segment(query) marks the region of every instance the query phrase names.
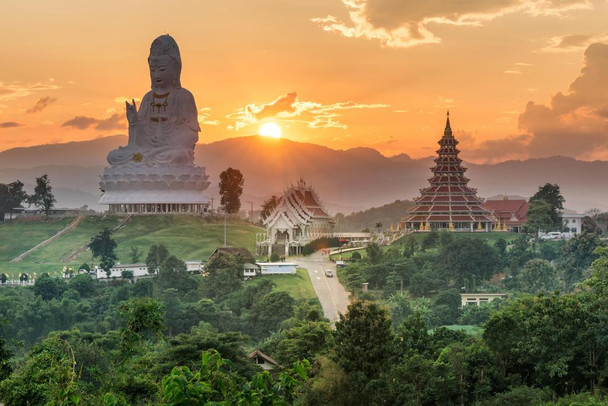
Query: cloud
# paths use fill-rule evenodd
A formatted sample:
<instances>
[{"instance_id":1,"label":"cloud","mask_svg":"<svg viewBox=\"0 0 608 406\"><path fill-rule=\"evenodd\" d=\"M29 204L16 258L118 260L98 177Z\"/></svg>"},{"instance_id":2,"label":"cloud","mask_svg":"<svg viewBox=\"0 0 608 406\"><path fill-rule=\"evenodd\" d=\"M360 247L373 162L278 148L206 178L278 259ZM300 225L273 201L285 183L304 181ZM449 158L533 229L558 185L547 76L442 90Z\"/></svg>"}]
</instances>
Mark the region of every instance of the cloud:
<instances>
[{"instance_id":1,"label":"cloud","mask_svg":"<svg viewBox=\"0 0 608 406\"><path fill-rule=\"evenodd\" d=\"M332 104L324 104L316 102L304 101L300 101L296 92L291 92L276 99L266 104L259 105L251 104L247 105L228 115L227 118L235 120L235 124L228 127L229 129L238 130L267 118L275 118L285 122L297 122L304 123L310 128L335 128L346 129L348 126L337 119L341 116L340 111L351 110L390 107L386 104L362 104L351 101L339 102Z\"/></svg>"},{"instance_id":2,"label":"cloud","mask_svg":"<svg viewBox=\"0 0 608 406\"><path fill-rule=\"evenodd\" d=\"M585 62L578 76L570 85L567 93L559 92L552 96L549 105L540 104L530 101L526 104L524 112L519 115L519 126L522 134L516 136L494 140L489 140L477 143L473 140L466 140L470 145L463 149L465 158L495 161L500 161L511 158L546 157L557 155L569 156L582 159L594 159L601 157L605 159L608 155L608 75L608 44L594 43L585 50Z\"/></svg>"},{"instance_id":3,"label":"cloud","mask_svg":"<svg viewBox=\"0 0 608 406\"><path fill-rule=\"evenodd\" d=\"M338 34L348 38L362 38L380 41L384 47L403 48L424 44L438 43L442 40L434 34L431 29L433 24L440 24L478 26L486 22L507 14L522 13L533 16L558 16L574 9L592 8L591 0L470 0L466 1L450 0L341 0L348 12L350 22L344 22L331 15L321 18L314 18L310 20L320 26L324 31Z\"/></svg>"},{"instance_id":4,"label":"cloud","mask_svg":"<svg viewBox=\"0 0 608 406\"><path fill-rule=\"evenodd\" d=\"M519 116L519 127L533 136L529 146L530 153L536 156L562 154L581 157L601 150L606 151L608 147L608 75L608 44L596 43L589 46L585 52L585 63L578 77L570 84L568 94L558 93L551 98L550 106L528 102L525 111Z\"/></svg>"},{"instance_id":5,"label":"cloud","mask_svg":"<svg viewBox=\"0 0 608 406\"><path fill-rule=\"evenodd\" d=\"M125 126L124 119L121 115L117 114L113 114L112 116L106 119L97 119L89 117L83 116L78 116L63 123L61 127L73 127L82 130L84 130L92 126L97 130L102 131L108 131L116 129L121 129Z\"/></svg>"},{"instance_id":6,"label":"cloud","mask_svg":"<svg viewBox=\"0 0 608 406\"><path fill-rule=\"evenodd\" d=\"M525 134L499 139L486 140L478 142L470 134L464 135L460 132L456 132L455 136L464 145L461 149L463 158L467 160L479 162L492 163L501 162L510 159L523 159L528 158L527 148L532 136Z\"/></svg>"},{"instance_id":7,"label":"cloud","mask_svg":"<svg viewBox=\"0 0 608 406\"><path fill-rule=\"evenodd\" d=\"M58 85L54 84L54 80L49 79L46 83L42 82L22 84L21 82L14 82L7 84L0 82L0 100L9 100L29 96L35 93L47 91L56 90L60 88Z\"/></svg>"},{"instance_id":8,"label":"cloud","mask_svg":"<svg viewBox=\"0 0 608 406\"><path fill-rule=\"evenodd\" d=\"M36 104L31 108L27 110L26 109L26 113L36 113L40 112L58 99L54 98L48 96L46 97L40 98Z\"/></svg>"},{"instance_id":9,"label":"cloud","mask_svg":"<svg viewBox=\"0 0 608 406\"><path fill-rule=\"evenodd\" d=\"M548 40L549 44L545 47L538 50L538 52L545 53L553 53L576 52L584 49L593 43L608 41L608 35L604 34L595 36L589 35L573 35L552 37Z\"/></svg>"},{"instance_id":10,"label":"cloud","mask_svg":"<svg viewBox=\"0 0 608 406\"><path fill-rule=\"evenodd\" d=\"M19 127L24 125L16 122L1 122L0 125L0 129L9 128Z\"/></svg>"},{"instance_id":11,"label":"cloud","mask_svg":"<svg viewBox=\"0 0 608 406\"><path fill-rule=\"evenodd\" d=\"M201 125L216 126L220 124L220 120L210 120L209 118L211 114L211 108L209 107L203 107L205 108L200 108L199 111L198 120Z\"/></svg>"}]
</instances>

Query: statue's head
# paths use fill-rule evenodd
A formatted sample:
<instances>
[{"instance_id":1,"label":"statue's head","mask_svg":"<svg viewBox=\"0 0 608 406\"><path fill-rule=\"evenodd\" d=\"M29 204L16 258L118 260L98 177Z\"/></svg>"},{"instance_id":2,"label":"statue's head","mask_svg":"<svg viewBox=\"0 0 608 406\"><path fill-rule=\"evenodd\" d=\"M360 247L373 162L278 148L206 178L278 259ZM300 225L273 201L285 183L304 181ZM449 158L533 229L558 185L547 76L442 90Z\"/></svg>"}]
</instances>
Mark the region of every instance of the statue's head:
<instances>
[{"instance_id":1,"label":"statue's head","mask_svg":"<svg viewBox=\"0 0 608 406\"><path fill-rule=\"evenodd\" d=\"M150 67L151 77L151 86L153 89L160 86L157 82L170 81L171 86L177 88L181 88L180 78L182 65L179 48L175 40L169 35L161 35L153 41L150 50L148 61ZM167 83L161 83L161 87L166 87ZM157 74L155 80L155 71Z\"/></svg>"}]
</instances>

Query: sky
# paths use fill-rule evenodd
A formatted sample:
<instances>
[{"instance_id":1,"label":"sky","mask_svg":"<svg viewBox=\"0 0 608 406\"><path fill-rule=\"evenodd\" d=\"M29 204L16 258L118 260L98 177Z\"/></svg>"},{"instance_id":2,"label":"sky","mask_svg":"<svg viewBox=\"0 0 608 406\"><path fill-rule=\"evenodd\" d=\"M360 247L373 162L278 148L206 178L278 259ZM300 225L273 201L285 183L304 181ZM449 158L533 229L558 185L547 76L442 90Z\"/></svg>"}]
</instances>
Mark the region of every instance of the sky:
<instances>
[{"instance_id":1,"label":"sky","mask_svg":"<svg viewBox=\"0 0 608 406\"><path fill-rule=\"evenodd\" d=\"M265 122L277 123L286 139L323 145L335 149L372 147L388 157L404 153L415 159L434 155L444 127L447 109L465 161L480 163L561 155L587 160L608 158L608 0L302 0L144 1L2 0L0 34L0 150L44 144L88 140L126 132L124 100L140 100L150 87L147 60L151 40L167 32L178 42L183 62L181 85L195 95L201 126L199 144L256 134Z\"/></svg>"}]
</instances>

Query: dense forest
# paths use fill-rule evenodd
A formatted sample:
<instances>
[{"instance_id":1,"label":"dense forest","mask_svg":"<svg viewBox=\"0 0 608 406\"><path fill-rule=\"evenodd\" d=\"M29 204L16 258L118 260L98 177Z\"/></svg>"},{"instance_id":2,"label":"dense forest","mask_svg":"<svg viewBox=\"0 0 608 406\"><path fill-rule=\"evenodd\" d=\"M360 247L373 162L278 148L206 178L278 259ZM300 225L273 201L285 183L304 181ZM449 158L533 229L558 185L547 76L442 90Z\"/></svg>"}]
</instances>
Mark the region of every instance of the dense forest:
<instances>
[{"instance_id":1,"label":"dense forest","mask_svg":"<svg viewBox=\"0 0 608 406\"><path fill-rule=\"evenodd\" d=\"M6 405L153 405L245 404L264 405L437 405L602 405L607 383L608 251L595 234L584 233L568 241L542 242L521 237L509 244L500 238L492 245L484 240L430 232L421 238L408 237L386 251L372 243L363 255L340 270L339 277L356 295L347 313L332 328L316 301L297 301L287 293L273 290L272 281L252 284L241 280L242 259L221 253L208 264L206 276L188 274L183 263L167 253L160 263L158 276L133 283L126 279L101 284L83 273L66 280L42 275L32 287L0 289L0 314L4 315L0 348L0 398ZM499 291L508 293L508 298L481 306L460 307L460 291ZM278 372L261 372L246 355L255 348L261 350L283 366ZM362 292L361 282L369 282L370 291Z\"/></svg>"}]
</instances>

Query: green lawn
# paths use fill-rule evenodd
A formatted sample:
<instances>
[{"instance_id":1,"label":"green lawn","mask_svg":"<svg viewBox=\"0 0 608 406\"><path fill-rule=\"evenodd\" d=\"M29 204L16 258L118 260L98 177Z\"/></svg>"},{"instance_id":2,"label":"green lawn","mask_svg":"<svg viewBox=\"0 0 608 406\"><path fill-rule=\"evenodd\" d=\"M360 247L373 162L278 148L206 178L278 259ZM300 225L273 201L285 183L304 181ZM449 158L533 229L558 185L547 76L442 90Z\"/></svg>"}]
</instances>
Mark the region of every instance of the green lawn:
<instances>
[{"instance_id":1,"label":"green lawn","mask_svg":"<svg viewBox=\"0 0 608 406\"><path fill-rule=\"evenodd\" d=\"M297 269L297 275L268 275L257 277L245 283L256 284L265 279L272 281L276 285L274 289L276 291L284 291L288 293L297 300L304 299L315 299L316 295L311 282L307 271L303 269Z\"/></svg>"},{"instance_id":2,"label":"green lawn","mask_svg":"<svg viewBox=\"0 0 608 406\"><path fill-rule=\"evenodd\" d=\"M111 229L117 226L120 222L120 218L116 216L86 216L77 227L65 233L49 244L35 251L26 257L23 261L32 263L63 263L73 253L90 242L91 238L105 228ZM87 260L91 259L90 252L85 255ZM79 265L84 261L81 261Z\"/></svg>"},{"instance_id":3,"label":"green lawn","mask_svg":"<svg viewBox=\"0 0 608 406\"><path fill-rule=\"evenodd\" d=\"M59 274L64 266L78 267L83 263L94 264L90 251L84 251L72 260L67 262L68 257L86 244L104 228L114 228L119 224L122 218L115 216L88 216L75 229L71 230L44 247L34 252L18 263L11 263L10 260L65 228L74 218L69 219L29 222L14 221L10 224L0 224L0 273L7 273L12 280L21 272L40 274L44 272ZM125 263L131 262L131 247L137 247L142 253L140 260L144 261L150 246L159 243L164 244L171 253L184 260L205 260L217 246L223 246L223 222L210 223L205 219L193 216L163 215L159 216L133 216L127 225L114 232L113 237L118 245L117 250L118 262ZM263 230L250 224L239 222L230 223L230 219L226 227L227 246L243 246L255 253L255 234Z\"/></svg>"},{"instance_id":4,"label":"green lawn","mask_svg":"<svg viewBox=\"0 0 608 406\"><path fill-rule=\"evenodd\" d=\"M478 326L470 325L448 325L446 326L441 326L449 330L456 331L461 331L469 335L481 335L483 332L483 328Z\"/></svg>"},{"instance_id":5,"label":"green lawn","mask_svg":"<svg viewBox=\"0 0 608 406\"><path fill-rule=\"evenodd\" d=\"M56 219L52 218L47 220L41 219L36 220L28 219L25 221L15 219L10 222L6 222L0 223L0 263L9 261L16 257L52 236L64 228L73 221L73 218Z\"/></svg>"}]
</instances>

